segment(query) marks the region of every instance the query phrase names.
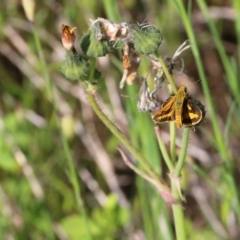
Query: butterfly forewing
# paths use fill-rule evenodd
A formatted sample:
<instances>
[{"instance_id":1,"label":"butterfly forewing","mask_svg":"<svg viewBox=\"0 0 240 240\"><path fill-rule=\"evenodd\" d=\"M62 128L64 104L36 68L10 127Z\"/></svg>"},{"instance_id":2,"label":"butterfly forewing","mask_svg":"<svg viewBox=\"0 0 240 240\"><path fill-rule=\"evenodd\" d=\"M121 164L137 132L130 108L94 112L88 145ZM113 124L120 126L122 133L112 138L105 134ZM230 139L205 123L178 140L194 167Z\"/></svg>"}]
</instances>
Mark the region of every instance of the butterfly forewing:
<instances>
[{"instance_id":1,"label":"butterfly forewing","mask_svg":"<svg viewBox=\"0 0 240 240\"><path fill-rule=\"evenodd\" d=\"M152 117L154 121L158 122L175 121L175 110L174 106L175 102L175 96L171 96L173 97L168 98L162 105L161 109L155 113L154 113Z\"/></svg>"}]
</instances>

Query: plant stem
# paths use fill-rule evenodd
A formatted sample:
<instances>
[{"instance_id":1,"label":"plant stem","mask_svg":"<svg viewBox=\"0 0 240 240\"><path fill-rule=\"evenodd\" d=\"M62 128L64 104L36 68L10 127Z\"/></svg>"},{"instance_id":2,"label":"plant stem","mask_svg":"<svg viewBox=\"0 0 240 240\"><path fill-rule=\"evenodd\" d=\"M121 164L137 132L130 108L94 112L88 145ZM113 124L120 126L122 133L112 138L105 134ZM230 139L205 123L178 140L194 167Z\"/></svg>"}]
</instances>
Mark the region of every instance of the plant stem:
<instances>
[{"instance_id":1,"label":"plant stem","mask_svg":"<svg viewBox=\"0 0 240 240\"><path fill-rule=\"evenodd\" d=\"M164 73L165 74L168 81L171 86L172 90L175 92L177 92L177 89L172 77L170 73L169 73L167 68L163 59L162 59L159 55L158 60L160 63Z\"/></svg>"},{"instance_id":2,"label":"plant stem","mask_svg":"<svg viewBox=\"0 0 240 240\"><path fill-rule=\"evenodd\" d=\"M170 147L170 153L173 165L174 163L175 165L176 159L176 129L175 122L171 122L170 125L170 140L171 138Z\"/></svg>"},{"instance_id":3,"label":"plant stem","mask_svg":"<svg viewBox=\"0 0 240 240\"><path fill-rule=\"evenodd\" d=\"M185 228L184 215L182 206L178 205L172 205L173 214L174 220L175 231L176 239L179 240L185 240L186 238ZM179 196L177 188L175 184L173 182L172 184L172 191L174 198L179 199Z\"/></svg>"},{"instance_id":4,"label":"plant stem","mask_svg":"<svg viewBox=\"0 0 240 240\"><path fill-rule=\"evenodd\" d=\"M32 27L35 44L35 46L36 46L39 58L39 61L41 65L41 69L42 69L47 86L47 90L49 95L50 101L52 101L52 103L55 110L56 106L56 105L53 91L52 82L51 82L49 73L47 69L47 67L42 50L41 42L40 41L37 30L35 25L33 23Z\"/></svg>"},{"instance_id":5,"label":"plant stem","mask_svg":"<svg viewBox=\"0 0 240 240\"><path fill-rule=\"evenodd\" d=\"M155 128L156 135L158 140L159 147L163 156L163 158L167 166L170 173L172 173L174 169L174 166L170 157L169 156L167 149L163 141L162 140L161 136L160 129L157 125Z\"/></svg>"},{"instance_id":6,"label":"plant stem","mask_svg":"<svg viewBox=\"0 0 240 240\"><path fill-rule=\"evenodd\" d=\"M174 170L174 168L172 162L174 161L175 163L175 142L176 132L175 128L175 124L170 127L171 131L171 157L174 157L174 159L170 160L168 158L164 158L165 162L166 162L171 173L172 173L173 170L173 178L178 178L183 167L186 155L187 145L188 147L189 128L184 128L183 138L183 142L177 165ZM185 240L186 236L184 224L184 216L183 209L181 205L172 205L174 221L175 225L176 239L179 240ZM177 93L177 89L173 80L172 77L168 71L166 66L162 58L160 56L158 59L167 78L167 79L171 86L173 91ZM176 184L172 178L171 183L172 195L175 199L180 201L181 200L179 191L181 191L176 185ZM160 146L161 150L165 149L163 148L160 143Z\"/></svg>"},{"instance_id":7,"label":"plant stem","mask_svg":"<svg viewBox=\"0 0 240 240\"><path fill-rule=\"evenodd\" d=\"M184 219L184 215L182 206L177 205L173 205L172 207L173 211L176 235L177 240L185 240L186 238L185 228ZM176 179L180 177L180 174L185 162L186 155L188 144L189 135L190 129L188 128L184 128L183 132L182 145L179 157L172 178L173 178ZM180 195L179 191L181 191L177 186L174 180L172 179L171 184L173 197L180 201Z\"/></svg>"},{"instance_id":8,"label":"plant stem","mask_svg":"<svg viewBox=\"0 0 240 240\"><path fill-rule=\"evenodd\" d=\"M184 127L183 133L181 149L180 154L178 159L177 164L174 171L174 177L176 177L176 178L180 176L182 168L183 168L186 156L188 144L190 128L186 127L185 129Z\"/></svg>"},{"instance_id":9,"label":"plant stem","mask_svg":"<svg viewBox=\"0 0 240 240\"><path fill-rule=\"evenodd\" d=\"M109 119L103 112L99 106L95 99L94 94L87 92L87 96L89 103L95 112L101 120L108 128L122 143L131 153L142 165L148 173L155 181L160 188L164 191L168 193L170 193L170 189L167 185L159 176L148 162L142 155L129 141L123 134Z\"/></svg>"}]
</instances>

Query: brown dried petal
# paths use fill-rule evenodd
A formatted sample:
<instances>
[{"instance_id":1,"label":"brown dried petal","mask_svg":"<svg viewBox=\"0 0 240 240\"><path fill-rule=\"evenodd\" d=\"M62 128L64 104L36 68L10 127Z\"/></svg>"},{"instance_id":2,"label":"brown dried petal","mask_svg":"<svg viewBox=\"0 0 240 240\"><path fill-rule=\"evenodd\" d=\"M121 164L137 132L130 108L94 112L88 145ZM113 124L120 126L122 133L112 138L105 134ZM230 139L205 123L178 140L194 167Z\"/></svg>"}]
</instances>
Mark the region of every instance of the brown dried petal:
<instances>
[{"instance_id":1,"label":"brown dried petal","mask_svg":"<svg viewBox=\"0 0 240 240\"><path fill-rule=\"evenodd\" d=\"M106 19L102 18L98 18L99 21L104 32L111 42L112 41L116 41L116 36L120 28L120 24L113 23L109 21Z\"/></svg>"},{"instance_id":2,"label":"brown dried petal","mask_svg":"<svg viewBox=\"0 0 240 240\"><path fill-rule=\"evenodd\" d=\"M120 88L124 88L123 87L125 83L126 81L130 86L137 77L138 76L137 71L138 68L140 63L140 56L135 50L133 44L129 43L128 44L124 44L122 51L123 56L122 57L124 73L120 83Z\"/></svg>"},{"instance_id":3,"label":"brown dried petal","mask_svg":"<svg viewBox=\"0 0 240 240\"><path fill-rule=\"evenodd\" d=\"M127 77L126 81L128 85L132 85L133 81L135 80L137 76L137 72L135 70L134 72L130 72Z\"/></svg>"},{"instance_id":4,"label":"brown dried petal","mask_svg":"<svg viewBox=\"0 0 240 240\"><path fill-rule=\"evenodd\" d=\"M74 32L74 30L77 28L75 27L72 28L66 25L62 24L61 29L62 29L61 40L62 38L62 43L65 49L67 50L71 50L74 46L75 38L76 38Z\"/></svg>"},{"instance_id":5,"label":"brown dried petal","mask_svg":"<svg viewBox=\"0 0 240 240\"><path fill-rule=\"evenodd\" d=\"M123 54L122 60L123 64L123 68L125 69L129 69L131 67L131 63L129 57L130 56L124 55Z\"/></svg>"}]
</instances>

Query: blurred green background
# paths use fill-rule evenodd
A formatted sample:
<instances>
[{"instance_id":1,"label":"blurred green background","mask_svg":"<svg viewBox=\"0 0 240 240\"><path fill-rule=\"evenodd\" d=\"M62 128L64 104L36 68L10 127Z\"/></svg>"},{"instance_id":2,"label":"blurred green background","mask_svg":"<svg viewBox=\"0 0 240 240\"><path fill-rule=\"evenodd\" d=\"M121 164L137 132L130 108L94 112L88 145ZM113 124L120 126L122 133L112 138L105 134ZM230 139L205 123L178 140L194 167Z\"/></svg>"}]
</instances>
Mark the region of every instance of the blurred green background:
<instances>
[{"instance_id":1,"label":"blurred green background","mask_svg":"<svg viewBox=\"0 0 240 240\"><path fill-rule=\"evenodd\" d=\"M91 0L71 1L37 1L35 6L34 25L27 20L21 1L3 0L0 4L0 172L0 239L71 239L84 239L105 240L118 239L145 240L176 239L171 207L164 202L157 192L149 183L137 176L125 165L117 148L122 146L118 141L95 115L88 103L81 83L67 80L61 73L61 64L65 56L65 50L61 43L61 23L76 28L76 49L80 50L79 44L80 37L87 32L91 20L100 17L117 22L150 23L162 31L163 41L159 49L160 55L171 57L179 46L189 37L180 17L177 1L149 0L97 1ZM226 159L220 154L221 150L215 138L214 128L205 99L197 66L191 50L182 53L186 73L175 72L176 85L185 84L192 95L204 104L207 112L206 117L201 126L191 131L185 167L182 173L182 187L187 201L184 205L184 224L188 239L240 239L238 188L240 160L240 119L239 102L235 99L239 91L239 55L240 44L239 17L240 7L237 1L204 1L218 35L214 35L198 1L182 1L191 19L192 29L196 37L200 53L199 58L203 65L214 109L222 139L227 147ZM154 125L149 114L137 112L137 98L140 82L129 85L120 90L119 85L122 75L121 52L117 50L106 56L98 59L97 66L103 76L99 83L98 95L100 106L107 115L142 153L162 176L169 181L167 168L162 159L154 131ZM216 36L225 51L225 58L230 64L230 70L235 78L236 84L226 75L226 64L215 41ZM162 137L168 149L169 138L169 124L161 124ZM145 77L149 72L149 63L143 56L139 71ZM73 161L75 171L77 175L77 184L72 184L72 173L67 159ZM181 146L182 129L177 130L176 147L178 153ZM54 109L49 89L49 83L53 88L57 109ZM165 88L162 94L163 101L170 95ZM76 190L81 202L76 201ZM135 161L127 152L129 158Z\"/></svg>"}]
</instances>

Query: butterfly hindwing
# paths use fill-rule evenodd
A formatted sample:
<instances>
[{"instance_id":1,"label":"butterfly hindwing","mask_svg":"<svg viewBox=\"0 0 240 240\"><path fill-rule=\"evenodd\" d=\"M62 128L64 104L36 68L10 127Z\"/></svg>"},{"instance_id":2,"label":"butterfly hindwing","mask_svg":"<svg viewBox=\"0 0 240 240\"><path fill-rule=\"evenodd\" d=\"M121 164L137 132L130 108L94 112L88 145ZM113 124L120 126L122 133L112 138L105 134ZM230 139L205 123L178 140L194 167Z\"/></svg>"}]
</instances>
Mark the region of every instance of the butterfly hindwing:
<instances>
[{"instance_id":1,"label":"butterfly hindwing","mask_svg":"<svg viewBox=\"0 0 240 240\"><path fill-rule=\"evenodd\" d=\"M187 127L193 126L196 125L202 121L203 115L202 111L193 98L188 98L184 104L183 108L182 117L182 124Z\"/></svg>"}]
</instances>

